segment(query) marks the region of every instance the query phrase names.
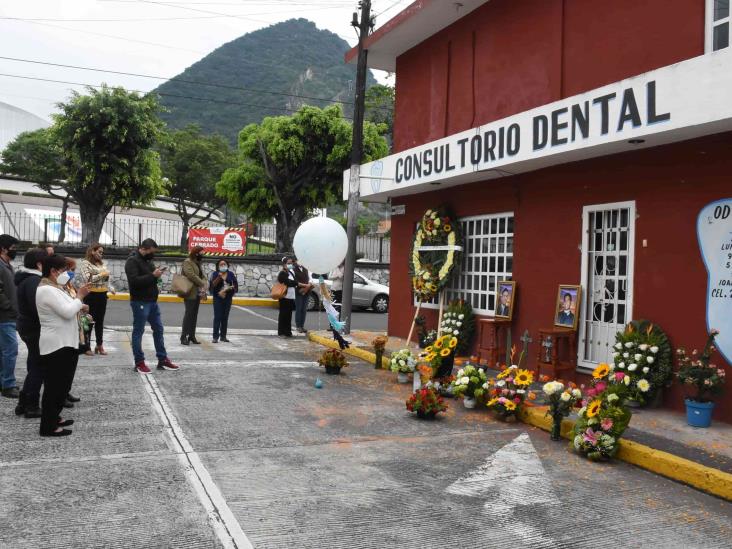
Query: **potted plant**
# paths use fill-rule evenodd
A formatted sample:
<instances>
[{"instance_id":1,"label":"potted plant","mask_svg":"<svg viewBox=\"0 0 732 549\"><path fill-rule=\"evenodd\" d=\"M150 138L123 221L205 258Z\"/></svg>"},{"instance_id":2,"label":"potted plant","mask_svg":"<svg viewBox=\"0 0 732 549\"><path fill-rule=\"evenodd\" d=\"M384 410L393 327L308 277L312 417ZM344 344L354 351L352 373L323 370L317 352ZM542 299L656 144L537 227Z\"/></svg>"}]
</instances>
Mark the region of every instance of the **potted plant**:
<instances>
[{"instance_id":1,"label":"potted plant","mask_svg":"<svg viewBox=\"0 0 732 549\"><path fill-rule=\"evenodd\" d=\"M718 394L722 391L725 380L725 372L710 362L712 355L715 351L714 340L719 331L712 329L700 356L695 349L689 357L684 348L677 349L677 361L679 365L677 376L680 382L685 386L694 387L694 394L685 400L688 424L694 427L701 427L705 428L710 426L714 404L712 397Z\"/></svg>"},{"instance_id":2,"label":"potted plant","mask_svg":"<svg viewBox=\"0 0 732 549\"><path fill-rule=\"evenodd\" d=\"M319 365L325 367L326 374L335 375L340 374L340 369L348 366L345 354L338 349L329 349L324 351L318 360Z\"/></svg>"},{"instance_id":3,"label":"potted plant","mask_svg":"<svg viewBox=\"0 0 732 549\"><path fill-rule=\"evenodd\" d=\"M434 419L438 413L447 411L447 405L444 400L435 389L430 386L426 386L415 391L406 401L406 408L411 412L416 412L417 416L422 419Z\"/></svg>"},{"instance_id":4,"label":"potted plant","mask_svg":"<svg viewBox=\"0 0 732 549\"><path fill-rule=\"evenodd\" d=\"M390 366L391 371L397 373L397 379L399 383L407 383L409 379L408 375L414 372L416 367L416 361L413 355L409 349L403 349L396 352L391 355Z\"/></svg>"},{"instance_id":5,"label":"potted plant","mask_svg":"<svg viewBox=\"0 0 732 549\"><path fill-rule=\"evenodd\" d=\"M385 347L389 337L382 335L374 338L372 342L376 358L375 361L375 369L381 369L383 366L383 360L382 362Z\"/></svg>"},{"instance_id":6,"label":"potted plant","mask_svg":"<svg viewBox=\"0 0 732 549\"><path fill-rule=\"evenodd\" d=\"M573 383L566 387L559 381L548 381L543 387L543 391L547 398L550 407L546 413L552 417L552 422L551 439L557 441L561 439L561 425L563 418L568 416L577 402L581 399L582 395L581 391Z\"/></svg>"},{"instance_id":7,"label":"potted plant","mask_svg":"<svg viewBox=\"0 0 732 549\"><path fill-rule=\"evenodd\" d=\"M463 396L464 407L470 409L475 408L477 398L481 398L485 392L484 386L488 380L484 370L469 364L460 369L451 384L452 390L452 394L457 397Z\"/></svg>"}]
</instances>

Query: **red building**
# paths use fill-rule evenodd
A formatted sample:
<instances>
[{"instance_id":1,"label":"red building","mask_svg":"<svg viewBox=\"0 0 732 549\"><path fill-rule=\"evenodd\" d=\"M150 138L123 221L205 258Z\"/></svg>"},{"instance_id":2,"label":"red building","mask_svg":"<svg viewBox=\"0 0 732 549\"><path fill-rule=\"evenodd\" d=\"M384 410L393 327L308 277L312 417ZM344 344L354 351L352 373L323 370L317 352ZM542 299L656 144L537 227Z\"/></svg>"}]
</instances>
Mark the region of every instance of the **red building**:
<instances>
[{"instance_id":1,"label":"red building","mask_svg":"<svg viewBox=\"0 0 732 549\"><path fill-rule=\"evenodd\" d=\"M732 50L729 46L729 0L618 0L611 2L596 0L419 0L377 29L367 41L369 66L396 72L396 100L393 155L361 167L361 200L389 202L396 207L392 227L390 334L406 337L415 311L408 266L415 225L427 209L446 204L460 217L467 252L448 290L448 299L462 297L472 304L478 315L493 316L496 306L496 284L502 280L516 280L517 290L512 327L513 342L527 329L534 339L528 365L534 368L538 330L553 324L558 284L582 285L577 341L577 367L580 374L609 359L615 335L631 319L649 319L664 328L674 346L701 347L709 328L719 328L720 364L732 377L732 270L724 260L724 246L732 243L732 218L727 207L732 201ZM715 411L715 418L732 423L732 386L728 386ZM665 394L665 406L683 408L682 393L677 385ZM354 62L356 50L347 53L347 61Z\"/></svg>"}]
</instances>

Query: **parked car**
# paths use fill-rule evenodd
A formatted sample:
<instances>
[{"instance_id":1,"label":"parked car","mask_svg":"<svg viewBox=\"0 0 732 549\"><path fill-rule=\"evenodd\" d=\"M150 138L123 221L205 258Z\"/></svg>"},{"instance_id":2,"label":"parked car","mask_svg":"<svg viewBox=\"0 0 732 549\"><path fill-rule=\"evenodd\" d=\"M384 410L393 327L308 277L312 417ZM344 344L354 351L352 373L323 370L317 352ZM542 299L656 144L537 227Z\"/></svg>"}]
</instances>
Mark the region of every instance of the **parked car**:
<instances>
[{"instance_id":1,"label":"parked car","mask_svg":"<svg viewBox=\"0 0 732 549\"><path fill-rule=\"evenodd\" d=\"M354 275L352 307L357 308L361 308L365 309L370 308L379 313L387 313L389 302L389 287L370 280L355 270ZM314 289L308 294L308 310L316 310L321 307L321 300L320 289L317 277L311 276L311 281L314 285ZM324 276L326 286L330 289L333 283Z\"/></svg>"}]
</instances>

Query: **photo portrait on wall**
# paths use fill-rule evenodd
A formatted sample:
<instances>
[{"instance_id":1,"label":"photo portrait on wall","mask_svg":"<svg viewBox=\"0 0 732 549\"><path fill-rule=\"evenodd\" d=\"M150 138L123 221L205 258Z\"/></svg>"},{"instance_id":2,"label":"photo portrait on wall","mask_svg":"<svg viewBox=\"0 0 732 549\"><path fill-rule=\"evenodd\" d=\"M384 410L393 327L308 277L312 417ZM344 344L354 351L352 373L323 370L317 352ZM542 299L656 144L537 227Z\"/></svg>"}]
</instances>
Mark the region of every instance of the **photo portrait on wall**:
<instances>
[{"instance_id":1,"label":"photo portrait on wall","mask_svg":"<svg viewBox=\"0 0 732 549\"><path fill-rule=\"evenodd\" d=\"M497 294L497 302L496 306L495 317L507 320L512 320L514 305L515 285L515 281L502 281L498 283Z\"/></svg>"},{"instance_id":2,"label":"photo portrait on wall","mask_svg":"<svg viewBox=\"0 0 732 549\"><path fill-rule=\"evenodd\" d=\"M576 329L578 323L579 309L581 294L581 287L577 285L559 285L557 299L555 321L555 326L572 329Z\"/></svg>"}]
</instances>

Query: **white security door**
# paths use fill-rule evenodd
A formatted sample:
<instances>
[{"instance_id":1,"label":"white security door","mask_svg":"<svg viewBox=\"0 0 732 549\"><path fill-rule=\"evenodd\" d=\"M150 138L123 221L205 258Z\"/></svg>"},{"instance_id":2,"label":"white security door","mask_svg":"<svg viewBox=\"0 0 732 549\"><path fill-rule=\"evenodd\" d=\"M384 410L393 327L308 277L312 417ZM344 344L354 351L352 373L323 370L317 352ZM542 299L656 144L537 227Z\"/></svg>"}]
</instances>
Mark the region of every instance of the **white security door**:
<instances>
[{"instance_id":1,"label":"white security door","mask_svg":"<svg viewBox=\"0 0 732 549\"><path fill-rule=\"evenodd\" d=\"M584 295L579 333L578 356L578 365L593 368L599 363L610 361L616 333L623 330L624 325L632 319L632 307L635 222L635 201L589 206L583 208L582 279Z\"/></svg>"}]
</instances>

